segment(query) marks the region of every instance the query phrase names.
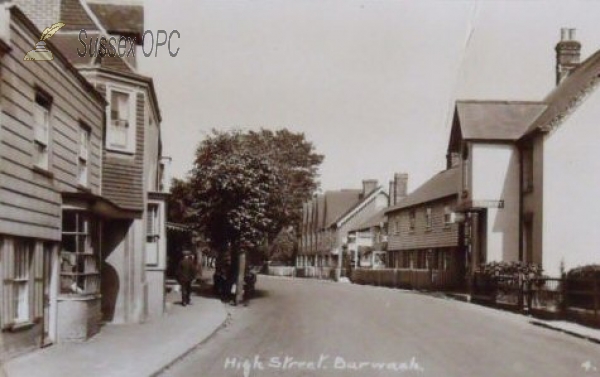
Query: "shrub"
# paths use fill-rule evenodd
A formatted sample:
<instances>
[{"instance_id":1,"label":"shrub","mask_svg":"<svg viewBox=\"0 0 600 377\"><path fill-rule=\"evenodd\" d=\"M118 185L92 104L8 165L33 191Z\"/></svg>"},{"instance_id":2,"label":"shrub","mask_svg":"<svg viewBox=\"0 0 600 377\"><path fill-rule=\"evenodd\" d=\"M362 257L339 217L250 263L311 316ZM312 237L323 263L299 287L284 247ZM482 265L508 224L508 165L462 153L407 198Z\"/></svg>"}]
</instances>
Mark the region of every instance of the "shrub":
<instances>
[{"instance_id":1,"label":"shrub","mask_svg":"<svg viewBox=\"0 0 600 377\"><path fill-rule=\"evenodd\" d=\"M521 262L492 262L480 265L476 270L476 272L485 276L491 277L506 276L516 278L522 276L525 280L537 278L541 277L543 270L539 265L531 263Z\"/></svg>"}]
</instances>

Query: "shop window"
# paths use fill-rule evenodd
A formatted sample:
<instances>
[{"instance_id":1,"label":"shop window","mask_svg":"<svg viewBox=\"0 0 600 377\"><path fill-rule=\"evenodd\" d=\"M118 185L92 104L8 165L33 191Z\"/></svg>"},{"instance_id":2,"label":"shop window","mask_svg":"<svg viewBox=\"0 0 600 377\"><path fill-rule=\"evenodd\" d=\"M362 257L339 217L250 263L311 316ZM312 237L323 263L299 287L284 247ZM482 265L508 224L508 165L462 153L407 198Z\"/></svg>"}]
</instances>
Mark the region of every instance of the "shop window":
<instances>
[{"instance_id":1,"label":"shop window","mask_svg":"<svg viewBox=\"0 0 600 377\"><path fill-rule=\"evenodd\" d=\"M93 224L86 213L77 211L64 211L63 215L61 265L61 293L66 294L95 294L99 292L100 286L100 280L98 266L98 257L94 251L92 246Z\"/></svg>"}]
</instances>

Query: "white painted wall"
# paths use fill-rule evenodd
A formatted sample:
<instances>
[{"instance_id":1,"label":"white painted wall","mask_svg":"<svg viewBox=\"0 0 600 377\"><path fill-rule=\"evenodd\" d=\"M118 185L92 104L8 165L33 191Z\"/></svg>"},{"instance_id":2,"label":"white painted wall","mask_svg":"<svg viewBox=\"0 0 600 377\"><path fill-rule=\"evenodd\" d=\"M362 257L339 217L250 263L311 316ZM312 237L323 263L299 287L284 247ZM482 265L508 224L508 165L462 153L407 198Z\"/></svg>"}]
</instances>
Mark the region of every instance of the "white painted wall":
<instances>
[{"instance_id":1,"label":"white painted wall","mask_svg":"<svg viewBox=\"0 0 600 377\"><path fill-rule=\"evenodd\" d=\"M519 158L518 151L514 145L493 143L485 144L479 143L473 145L471 150L472 172L472 190L471 197L474 202L485 201L504 201L504 208L489 207L487 211L487 261L517 261L519 256L519 173Z\"/></svg>"},{"instance_id":2,"label":"white painted wall","mask_svg":"<svg viewBox=\"0 0 600 377\"><path fill-rule=\"evenodd\" d=\"M600 264L600 150L598 144L600 140L600 90L596 90L557 130L547 136L544 145L544 169L543 179L544 183L543 212L544 217L543 232L543 253L542 260L545 273L558 276L560 264L563 259L566 269L592 263Z\"/></svg>"}]
</instances>

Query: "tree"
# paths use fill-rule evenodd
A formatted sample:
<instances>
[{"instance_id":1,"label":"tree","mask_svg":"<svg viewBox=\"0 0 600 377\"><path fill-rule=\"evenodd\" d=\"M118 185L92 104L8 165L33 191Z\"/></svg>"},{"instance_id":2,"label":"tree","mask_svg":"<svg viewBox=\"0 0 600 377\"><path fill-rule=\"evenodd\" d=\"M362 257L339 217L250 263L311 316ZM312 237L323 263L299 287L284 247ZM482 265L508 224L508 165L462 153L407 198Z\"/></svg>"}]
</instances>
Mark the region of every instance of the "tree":
<instances>
[{"instance_id":1,"label":"tree","mask_svg":"<svg viewBox=\"0 0 600 377\"><path fill-rule=\"evenodd\" d=\"M270 249L270 253L269 258L274 261L291 262L295 259L296 254L297 250L297 238L296 233L293 226L289 226L289 227L281 229L278 235L274 239Z\"/></svg>"},{"instance_id":2,"label":"tree","mask_svg":"<svg viewBox=\"0 0 600 377\"><path fill-rule=\"evenodd\" d=\"M261 260L268 254L269 247L282 229L298 226L302 216L302 203L310 198L318 187L318 168L324 157L316 153L313 144L306 139L304 134L291 132L286 129L275 131L263 130L243 132L239 131L220 132L215 131L199 144L190 178L184 181L178 180L173 181L169 213L171 221L184 222L205 236L217 256L217 264L224 264L229 257L235 268L239 270L237 254L230 251L239 251L243 257L249 252L255 263ZM289 254L289 248L284 254Z\"/></svg>"},{"instance_id":3,"label":"tree","mask_svg":"<svg viewBox=\"0 0 600 377\"><path fill-rule=\"evenodd\" d=\"M246 146L244 136L238 132L215 132L201 143L197 150L195 163L190 183L190 204L187 216L193 226L207 236L212 247L223 257L230 253L233 271L238 277L238 301L242 292L246 252L258 247L266 236L273 231L274 222L269 216L271 209L279 205L280 196L273 194L281 184L277 169L269 160L257 155Z\"/></svg>"},{"instance_id":4,"label":"tree","mask_svg":"<svg viewBox=\"0 0 600 377\"><path fill-rule=\"evenodd\" d=\"M249 148L256 154L268 159L276 168L282 183L277 192L272 194L280 196L280 207L274 208L271 217L275 223L274 232L270 234L269 241L273 240L281 229L291 226L297 227L301 222L302 212L302 204L310 199L319 186L318 177L318 169L325 156L315 153L314 145L308 141L303 133L293 133L286 129L274 131L262 129L258 132L249 131L245 137Z\"/></svg>"}]
</instances>

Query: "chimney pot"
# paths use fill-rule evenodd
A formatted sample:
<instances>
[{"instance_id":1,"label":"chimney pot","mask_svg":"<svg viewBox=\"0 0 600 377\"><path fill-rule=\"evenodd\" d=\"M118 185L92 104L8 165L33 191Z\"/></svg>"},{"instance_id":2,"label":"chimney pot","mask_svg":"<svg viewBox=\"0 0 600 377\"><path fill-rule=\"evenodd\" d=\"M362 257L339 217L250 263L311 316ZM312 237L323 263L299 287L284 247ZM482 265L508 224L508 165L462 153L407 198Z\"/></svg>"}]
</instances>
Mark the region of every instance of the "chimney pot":
<instances>
[{"instance_id":1,"label":"chimney pot","mask_svg":"<svg viewBox=\"0 0 600 377\"><path fill-rule=\"evenodd\" d=\"M561 28L561 39L555 47L556 55L556 84L559 85L572 71L576 69L580 62L581 44L575 40L576 29L572 28Z\"/></svg>"}]
</instances>

